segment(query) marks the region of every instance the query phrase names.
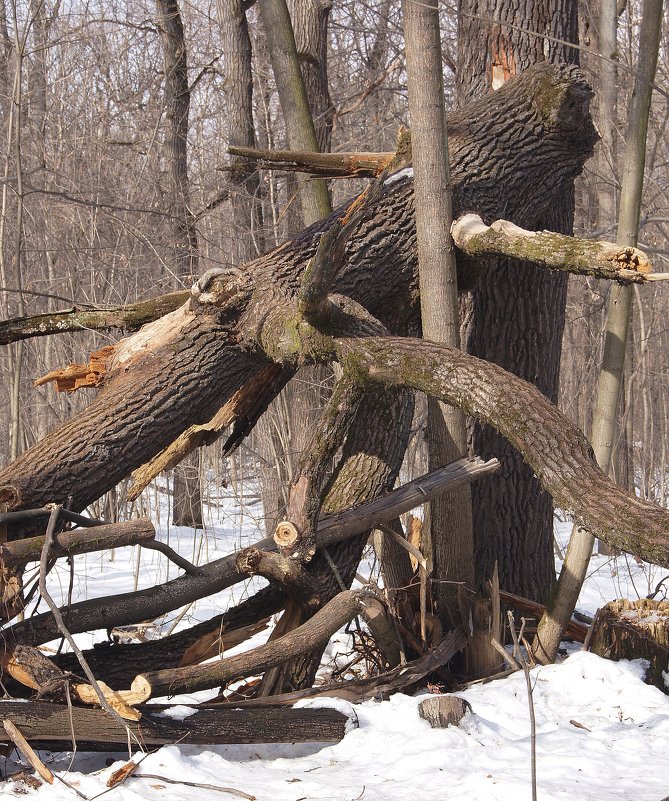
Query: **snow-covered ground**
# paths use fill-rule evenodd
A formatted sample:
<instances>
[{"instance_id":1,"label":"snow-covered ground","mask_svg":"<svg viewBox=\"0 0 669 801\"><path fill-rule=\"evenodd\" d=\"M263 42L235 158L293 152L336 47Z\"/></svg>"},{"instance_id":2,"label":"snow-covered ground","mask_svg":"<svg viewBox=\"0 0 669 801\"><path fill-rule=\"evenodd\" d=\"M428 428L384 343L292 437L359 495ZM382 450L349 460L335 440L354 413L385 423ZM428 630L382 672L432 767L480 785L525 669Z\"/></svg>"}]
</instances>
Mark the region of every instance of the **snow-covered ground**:
<instances>
[{"instance_id":1,"label":"snow-covered ground","mask_svg":"<svg viewBox=\"0 0 669 801\"><path fill-rule=\"evenodd\" d=\"M252 796L270 801L390 801L416 798L422 801L530 799L530 729L526 686L522 673L472 687L462 693L473 708L459 727L435 731L417 715L418 698L395 694L388 702L370 702L354 707L359 724L337 744L296 744L199 747L168 745L144 758L134 777L107 792L106 779L125 761L117 754L41 754L58 779L54 785L26 791L40 799L91 799L105 792L118 801L137 799L214 799ZM663 801L669 794L669 697L642 682L642 662L611 663L588 653L574 652L560 664L532 670L533 696L537 728L538 799ZM179 572L158 553L130 548L108 553L77 557L72 601L101 596L161 582ZM259 539L259 522L247 500L239 506L232 496L220 507L221 513L204 532L163 527L162 537L193 561L208 561ZM665 573L624 556L613 559L596 556L578 607L588 615L612 598L646 596ZM241 585L190 606L176 625L183 627L206 619L250 591ZM67 592L69 573L60 563L51 576L51 590L56 597ZM27 788L11 781L0 786L0 797L24 794ZM179 610L158 621L167 632L177 620ZM558 541L566 542L569 526L557 523ZM15 769L16 752L3 764L4 775ZM204 696L171 699L189 705ZM83 647L90 646L91 635L77 637ZM257 644L268 635L260 634L246 648ZM341 701L331 701L340 708L353 709ZM168 783L166 779L210 787Z\"/></svg>"}]
</instances>

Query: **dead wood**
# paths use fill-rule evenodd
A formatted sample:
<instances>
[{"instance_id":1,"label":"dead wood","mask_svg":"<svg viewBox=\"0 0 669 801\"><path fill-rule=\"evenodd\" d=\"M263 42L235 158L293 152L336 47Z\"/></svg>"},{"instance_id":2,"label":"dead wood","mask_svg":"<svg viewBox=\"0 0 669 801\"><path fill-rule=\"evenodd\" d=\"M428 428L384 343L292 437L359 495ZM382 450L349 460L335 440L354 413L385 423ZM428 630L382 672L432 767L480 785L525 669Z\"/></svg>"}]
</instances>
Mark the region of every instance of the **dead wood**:
<instances>
[{"instance_id":1,"label":"dead wood","mask_svg":"<svg viewBox=\"0 0 669 801\"><path fill-rule=\"evenodd\" d=\"M507 607L525 614L525 615L535 619L538 623L547 608L544 605L529 599L501 590L499 591L500 599ZM571 619L567 625L564 632L565 636L570 638L577 642L584 642L589 630L588 626Z\"/></svg>"},{"instance_id":2,"label":"dead wood","mask_svg":"<svg viewBox=\"0 0 669 801\"><path fill-rule=\"evenodd\" d=\"M28 743L26 739L13 722L6 717L3 721L3 727L8 737L36 771L47 783L54 784L54 775L46 766Z\"/></svg>"},{"instance_id":3,"label":"dead wood","mask_svg":"<svg viewBox=\"0 0 669 801\"><path fill-rule=\"evenodd\" d=\"M235 699L229 703L243 707L265 706L275 704L292 704L304 698L327 697L341 698L352 703L359 703L376 698L388 696L395 692L406 691L415 686L428 675L444 665L459 651L466 645L467 637L461 630L453 630L433 648L417 659L376 676L342 682L334 682L297 691L284 693L267 698L255 698L247 701ZM221 701L229 702L223 697Z\"/></svg>"},{"instance_id":4,"label":"dead wood","mask_svg":"<svg viewBox=\"0 0 669 801\"><path fill-rule=\"evenodd\" d=\"M649 664L645 679L646 683L653 685L667 694L668 690L666 679L669 662L669 601L659 601L647 599L631 600L623 599L608 603L598 611L593 627L589 650L598 655L612 660L644 658Z\"/></svg>"},{"instance_id":5,"label":"dead wood","mask_svg":"<svg viewBox=\"0 0 669 801\"><path fill-rule=\"evenodd\" d=\"M286 556L282 553L261 551L256 548L246 548L237 559L237 566L240 571L249 575L258 574L277 584L302 607L311 607L316 608L320 607L319 588L313 577L308 574L299 560L291 556Z\"/></svg>"},{"instance_id":6,"label":"dead wood","mask_svg":"<svg viewBox=\"0 0 669 801\"><path fill-rule=\"evenodd\" d=\"M188 291L179 291L124 306L103 308L97 307L77 308L0 321L0 346L25 339L68 332L117 329L133 331L179 307L188 299Z\"/></svg>"},{"instance_id":7,"label":"dead wood","mask_svg":"<svg viewBox=\"0 0 669 801\"><path fill-rule=\"evenodd\" d=\"M97 628L109 629L143 620L151 619L205 596L233 585L246 577L236 566L237 552L202 567L199 575L179 577L158 587L74 604L68 609L68 628L73 634ZM318 523L317 546L323 548L371 529L376 523L392 519L436 496L443 491L500 469L497 460L462 459L411 482L384 496L339 513L323 516ZM58 636L58 630L50 614L42 614L7 629L3 634L4 640L36 645L46 642ZM255 545L260 551L273 548L272 539L266 538ZM214 620L211 630L216 631L219 623ZM262 617L274 611L269 609Z\"/></svg>"},{"instance_id":8,"label":"dead wood","mask_svg":"<svg viewBox=\"0 0 669 801\"><path fill-rule=\"evenodd\" d=\"M155 528L150 520L143 518L129 521L61 532L54 535L50 553L50 557L60 557L91 552L144 543L155 538ZM0 545L0 560L4 566L16 566L39 560L44 542L44 536L15 540Z\"/></svg>"},{"instance_id":9,"label":"dead wood","mask_svg":"<svg viewBox=\"0 0 669 801\"><path fill-rule=\"evenodd\" d=\"M506 220L498 220L487 226L477 214L466 214L457 219L452 225L452 236L458 248L472 257L487 256L506 256L563 271L613 280L623 283L646 283L652 267L649 257L641 250L631 247L623 247L614 243L579 238L548 231L528 231Z\"/></svg>"},{"instance_id":10,"label":"dead wood","mask_svg":"<svg viewBox=\"0 0 669 801\"><path fill-rule=\"evenodd\" d=\"M127 723L137 742L147 747L178 743L183 744L211 744L277 742L335 742L341 740L350 727L358 725L356 721L334 709L291 709L280 706L258 709L247 709L223 707L196 710L182 720L170 715L170 705L150 705L140 707L141 721ZM76 734L78 750L126 750L128 746L127 729L101 710L73 707L71 713L67 706L41 702L22 702L0 701L0 714L5 720L10 719L20 728L23 736L35 746L56 750L71 750L72 744L69 735L72 726ZM0 740L9 741L9 735L0 730Z\"/></svg>"},{"instance_id":11,"label":"dead wood","mask_svg":"<svg viewBox=\"0 0 669 801\"><path fill-rule=\"evenodd\" d=\"M428 722L432 728L446 728L450 726L457 726L468 711L472 711L471 706L466 700L457 696L449 695L441 695L428 698L422 701L419 705L418 709L420 717Z\"/></svg>"},{"instance_id":12,"label":"dead wood","mask_svg":"<svg viewBox=\"0 0 669 801\"><path fill-rule=\"evenodd\" d=\"M394 152L373 153L369 152L317 153L259 149L248 147L230 146L227 151L232 155L242 157L257 163L258 167L266 169L302 172L317 176L330 178L341 177L374 177L385 169L394 156Z\"/></svg>"},{"instance_id":13,"label":"dead wood","mask_svg":"<svg viewBox=\"0 0 669 801\"><path fill-rule=\"evenodd\" d=\"M225 684L236 679L263 672L325 644L335 632L361 611L365 604L366 594L360 591L344 591L334 598L305 623L279 639L242 654L203 665L147 672L136 677L131 687L141 692L145 687L153 698L184 692L193 692Z\"/></svg>"},{"instance_id":14,"label":"dead wood","mask_svg":"<svg viewBox=\"0 0 669 801\"><path fill-rule=\"evenodd\" d=\"M316 250L321 234L348 211L347 205L326 220L248 266L239 277L215 279L210 289L118 345L106 366L106 381L98 397L77 417L50 435L0 473L0 486L9 485L18 499L13 508L35 506L73 494L73 509L80 509L170 444L190 425L206 423L275 354L258 349L273 341L268 310L290 316L301 274ZM455 212L473 209L488 219L509 215L520 225L534 225L580 170L596 138L588 116L589 91L578 71L571 67L540 64L505 84L499 91L476 102L450 119ZM332 289L354 299L395 332L415 319L415 241L410 172L401 172L384 180L382 199L368 210L349 241L346 263ZM287 368L291 364L282 353L280 360ZM292 354L297 362L303 354Z\"/></svg>"},{"instance_id":15,"label":"dead wood","mask_svg":"<svg viewBox=\"0 0 669 801\"><path fill-rule=\"evenodd\" d=\"M348 338L337 340L338 358L345 364L355 365L358 374L385 385L396 383L426 392L430 396L463 409L478 419L493 426L519 451L557 506L570 511L576 523L613 547L639 556L647 561L669 567L669 512L656 504L644 501L618 487L599 469L589 443L583 434L532 385L494 365L445 346L421 340L373 337L356 339Z\"/></svg>"}]
</instances>

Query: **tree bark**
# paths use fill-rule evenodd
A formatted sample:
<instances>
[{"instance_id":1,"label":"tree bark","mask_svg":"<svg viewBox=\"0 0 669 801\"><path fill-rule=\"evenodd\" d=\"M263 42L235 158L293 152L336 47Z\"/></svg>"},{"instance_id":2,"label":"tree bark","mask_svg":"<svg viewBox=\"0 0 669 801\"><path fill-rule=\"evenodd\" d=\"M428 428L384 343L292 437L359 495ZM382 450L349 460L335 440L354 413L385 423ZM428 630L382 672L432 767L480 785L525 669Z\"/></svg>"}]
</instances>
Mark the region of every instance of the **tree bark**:
<instances>
[{"instance_id":1,"label":"tree bark","mask_svg":"<svg viewBox=\"0 0 669 801\"><path fill-rule=\"evenodd\" d=\"M140 723L127 723L134 736L133 742L148 746L156 746L176 743L193 745L270 742L335 742L341 740L353 722L344 714L334 709L291 709L284 706L240 709L221 706L210 709L198 709L182 720L169 716L170 705L151 705L140 708L142 715ZM2 701L0 705L0 714L15 723L26 739L49 749L71 749L74 743L64 734L73 730L76 734L78 750L127 750L129 741L127 730L101 710L77 708L43 702L22 702ZM9 736L0 729L0 741L9 742Z\"/></svg>"},{"instance_id":2,"label":"tree bark","mask_svg":"<svg viewBox=\"0 0 669 801\"><path fill-rule=\"evenodd\" d=\"M420 4L410 0L403 0L403 22L407 63L409 108L411 118L419 280L421 300L421 325L424 338L458 348L460 344L456 260L450 229L453 217L448 156L449 152L444 101L442 53L437 0L429 0ZM444 628L461 625L458 598L460 590L474 590L474 561L471 498L468 486L455 492L443 495L429 505L428 514L433 576L437 613ZM467 448L466 419L462 411L428 398L428 462L430 471L463 455Z\"/></svg>"},{"instance_id":3,"label":"tree bark","mask_svg":"<svg viewBox=\"0 0 669 801\"><path fill-rule=\"evenodd\" d=\"M249 265L243 276L215 279L207 292L117 345L99 395L82 413L53 432L0 473L0 500L8 500L12 509L36 507L73 496L72 508L78 511L169 444L191 424L204 423L269 359L258 348L260 328L271 338L268 310L284 308L287 299L295 296L303 268L314 253L327 221L309 228L296 238ZM474 209L487 219L513 215L521 225L533 226L576 174L591 151L596 135L588 117L589 90L575 68L540 65L450 119L452 172L455 210ZM405 326L415 312L415 241L410 174L402 171L385 182L382 199L366 212L347 244L347 260L333 287L335 291L353 298L393 330ZM22 531L15 527L9 535L15 537Z\"/></svg>"},{"instance_id":4,"label":"tree bark","mask_svg":"<svg viewBox=\"0 0 669 801\"><path fill-rule=\"evenodd\" d=\"M483 589L497 562L502 588L541 601L546 599L554 582L553 539L553 511L551 501L518 455L491 427L472 422L471 451L484 456L494 454L504 463L503 473L474 487L472 499L478 588ZM471 354L493 362L535 384L550 399L556 401L567 281L566 276L550 273L538 273L532 265L502 260L484 271L473 293L466 326L465 348ZM537 61L576 63L577 51L564 44L544 39L544 33L568 42L577 40L577 0L513 0L460 0L459 48L457 78L457 101L460 106L495 89L498 94L505 82ZM570 233L573 214L572 185L568 179L553 197L553 203L528 226L510 213L502 216L523 227Z\"/></svg>"}]
</instances>

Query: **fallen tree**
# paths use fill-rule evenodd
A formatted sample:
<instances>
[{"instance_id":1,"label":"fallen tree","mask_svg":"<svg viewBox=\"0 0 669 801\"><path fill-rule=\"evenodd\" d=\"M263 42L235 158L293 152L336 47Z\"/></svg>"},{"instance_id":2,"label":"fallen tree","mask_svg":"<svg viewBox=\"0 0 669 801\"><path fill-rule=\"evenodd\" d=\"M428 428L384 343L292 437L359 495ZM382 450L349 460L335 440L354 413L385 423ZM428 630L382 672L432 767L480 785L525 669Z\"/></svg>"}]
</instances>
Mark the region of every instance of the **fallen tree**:
<instances>
[{"instance_id":1,"label":"fallen tree","mask_svg":"<svg viewBox=\"0 0 669 801\"><path fill-rule=\"evenodd\" d=\"M549 493L600 540L669 566L669 513L619 490L598 470L586 439L535 388L499 368L443 346L399 335L417 330L415 231L413 222L411 168L396 164L394 172L382 174L371 190L238 272L208 271L195 285L187 302L112 347L92 355L91 363L52 371L49 377L71 390L77 383L100 388L91 405L0 472L0 501L13 511L71 499L72 509L80 510L122 479L171 448L168 464L219 434L224 425L235 424L232 445L250 430L270 401L301 364L338 361L345 372L320 427L290 497L290 538L278 538L282 556L297 558L290 570L264 555L265 543L245 566L263 565L274 584L246 603L257 619L285 606L285 614L273 636L285 638L351 584L369 530L382 519L379 510L362 519L364 526L326 543L318 535L323 518L389 493L396 480L406 445L412 410L411 387L459 407L496 428L520 451ZM487 220L508 217L530 229L580 171L597 138L588 115L589 90L576 68L539 64L448 121L456 211L475 211ZM223 588L241 577L236 554L159 588L76 605L66 616L71 631L138 622ZM303 638L290 665L275 661L263 680L263 695L311 683L320 655ZM43 642L56 634L48 614L17 624L4 633L7 645ZM10 523L10 540L34 532L35 520ZM176 673L147 679L155 692L170 690ZM462 258L459 271L464 286L473 279L471 262ZM331 476L323 468L344 439L343 450ZM224 680L227 668L208 669L206 682Z\"/></svg>"}]
</instances>

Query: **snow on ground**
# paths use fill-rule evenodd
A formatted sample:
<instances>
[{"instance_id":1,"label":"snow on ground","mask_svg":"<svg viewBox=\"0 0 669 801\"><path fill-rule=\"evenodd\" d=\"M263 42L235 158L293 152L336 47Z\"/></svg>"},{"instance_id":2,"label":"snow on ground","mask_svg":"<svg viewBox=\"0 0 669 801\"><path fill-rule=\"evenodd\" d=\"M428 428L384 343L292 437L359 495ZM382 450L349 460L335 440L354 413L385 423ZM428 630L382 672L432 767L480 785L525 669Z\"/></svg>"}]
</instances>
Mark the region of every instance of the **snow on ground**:
<instances>
[{"instance_id":1,"label":"snow on ground","mask_svg":"<svg viewBox=\"0 0 669 801\"><path fill-rule=\"evenodd\" d=\"M242 796L213 789L168 783L166 779L234 789L263 801L403 801L408 798L432 801L455 799L518 801L530 798L530 730L527 693L522 673L489 683L474 685L461 694L473 707L459 728L434 730L417 715L420 698L398 694L385 702L370 702L350 708L360 724L336 744L267 744L239 746L166 746L143 759L136 776L106 793L111 800L151 799L208 801ZM532 670L533 696L537 728L538 799L545 801L556 799L660 801L669 795L669 697L643 683L642 661L612 663L585 652L575 652L560 664ZM168 567L156 552L142 551L137 573L137 548L103 554L78 557L72 600L129 590L137 577L139 588L165 580ZM56 784L27 792L39 799L72 801L83 796L92 799L105 791L107 778L125 761L120 754L53 754L45 751L41 755L57 776ZM578 608L589 615L612 598L645 596L654 590L664 572L626 557L595 557ZM163 536L186 557L205 562L259 539L258 523L231 500L223 508L225 514L203 533L180 529L163 530ZM188 607L178 627L191 625L215 614L250 590L236 587ZM51 589L56 597L67 592L69 573L61 566L52 574ZM0 786L0 797L15 797L27 788L10 781ZM195 696L180 696L175 714L187 715ZM175 611L159 622L163 631L169 630L179 615ZM558 541L565 543L570 527L559 522L556 528ZM15 754L2 765L4 774L15 770ZM77 637L83 646L90 646L91 635ZM254 637L252 647L268 635ZM169 577L178 575L172 564Z\"/></svg>"}]
</instances>

